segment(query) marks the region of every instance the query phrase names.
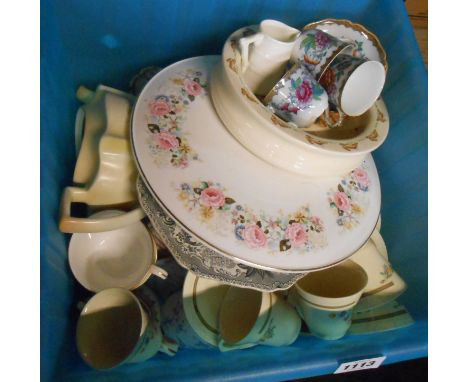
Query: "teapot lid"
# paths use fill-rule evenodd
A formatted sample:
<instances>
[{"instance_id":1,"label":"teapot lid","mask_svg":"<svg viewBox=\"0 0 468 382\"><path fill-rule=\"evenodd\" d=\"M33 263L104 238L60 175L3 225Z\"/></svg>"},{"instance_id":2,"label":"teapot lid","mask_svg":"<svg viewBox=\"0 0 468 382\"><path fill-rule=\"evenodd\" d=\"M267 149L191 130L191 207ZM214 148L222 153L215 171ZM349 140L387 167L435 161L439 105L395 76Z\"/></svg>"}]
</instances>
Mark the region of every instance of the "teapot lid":
<instances>
[{"instance_id":1,"label":"teapot lid","mask_svg":"<svg viewBox=\"0 0 468 382\"><path fill-rule=\"evenodd\" d=\"M360 166L345 176L320 179L309 178L276 167L258 158L240 144L226 129L213 108L209 94L209 78L213 67L220 62L220 56L202 56L177 62L155 75L141 92L134 109L131 126L131 140L136 163L142 177L155 198L171 217L206 245L240 262L260 268L288 272L303 272L330 266L348 257L363 245L371 235L379 216L381 200L379 177L370 153Z\"/></svg>"}]
</instances>

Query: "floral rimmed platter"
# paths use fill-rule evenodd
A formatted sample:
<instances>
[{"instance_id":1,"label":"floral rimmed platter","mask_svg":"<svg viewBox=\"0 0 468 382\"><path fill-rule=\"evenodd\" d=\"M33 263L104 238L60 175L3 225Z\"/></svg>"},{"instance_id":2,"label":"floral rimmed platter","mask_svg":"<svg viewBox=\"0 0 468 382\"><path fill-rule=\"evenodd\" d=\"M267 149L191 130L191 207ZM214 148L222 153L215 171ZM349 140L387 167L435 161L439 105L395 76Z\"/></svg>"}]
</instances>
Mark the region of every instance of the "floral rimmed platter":
<instances>
[{"instance_id":1,"label":"floral rimmed platter","mask_svg":"<svg viewBox=\"0 0 468 382\"><path fill-rule=\"evenodd\" d=\"M218 56L205 56L185 60L172 65L157 74L142 91L135 107L132 120L131 137L136 163L142 177L157 202L171 218L187 232L208 247L236 262L262 269L279 272L304 272L329 266L345 259L363 245L370 236L378 219L380 207L380 186L377 172L371 156L345 176L320 179L308 178L274 167L253 155L229 134L215 112L208 94L208 79L213 68L220 61Z\"/></svg>"},{"instance_id":2,"label":"floral rimmed platter","mask_svg":"<svg viewBox=\"0 0 468 382\"><path fill-rule=\"evenodd\" d=\"M307 273L296 273L274 272L261 269L239 263L205 245L189 233L172 219L157 202L141 179L137 180L137 189L140 205L147 215L157 236L164 242L179 265L196 275L205 279L215 280L225 284L269 292L288 289Z\"/></svg>"},{"instance_id":3,"label":"floral rimmed platter","mask_svg":"<svg viewBox=\"0 0 468 382\"><path fill-rule=\"evenodd\" d=\"M313 128L300 129L277 116L270 110L250 91L242 77L241 66L241 56L238 45L239 39L255 31L257 26L240 28L228 37L223 49L222 61L213 71L210 83L212 100L218 114L226 127L235 138L253 154L277 167L309 177L325 177L343 175L357 167L367 155L378 148L386 139L389 129L389 117L383 98L378 99L368 111L359 117L347 117L340 128L330 129L320 124L320 119L313 124ZM347 133L339 135L343 130ZM334 131L333 135L328 133Z\"/></svg>"},{"instance_id":4,"label":"floral rimmed platter","mask_svg":"<svg viewBox=\"0 0 468 382\"><path fill-rule=\"evenodd\" d=\"M307 24L302 30L306 30L319 29L337 38L354 41L355 47L351 53L354 57L365 58L371 60L376 60L382 63L387 71L388 69L387 56L385 51L377 36L360 24L344 19L327 19Z\"/></svg>"}]
</instances>

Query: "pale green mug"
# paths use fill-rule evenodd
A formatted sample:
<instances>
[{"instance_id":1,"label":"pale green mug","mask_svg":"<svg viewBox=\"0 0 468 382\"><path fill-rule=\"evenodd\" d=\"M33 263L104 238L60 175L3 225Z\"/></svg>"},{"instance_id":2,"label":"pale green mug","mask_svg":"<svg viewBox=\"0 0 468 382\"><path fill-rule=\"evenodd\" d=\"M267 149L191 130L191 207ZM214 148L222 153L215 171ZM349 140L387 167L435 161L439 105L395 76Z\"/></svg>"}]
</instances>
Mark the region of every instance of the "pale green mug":
<instances>
[{"instance_id":1,"label":"pale green mug","mask_svg":"<svg viewBox=\"0 0 468 382\"><path fill-rule=\"evenodd\" d=\"M227 291L220 310L219 321L219 339L218 346L221 351L226 351L249 348L260 344L268 346L287 346L293 343L299 335L301 324L300 318L293 308L277 294L257 291L249 289L230 287Z\"/></svg>"},{"instance_id":2,"label":"pale green mug","mask_svg":"<svg viewBox=\"0 0 468 382\"><path fill-rule=\"evenodd\" d=\"M154 305L147 310L152 310L151 317L136 296L130 291L120 288L110 288L102 291L93 296L86 304L81 312L77 327L76 338L79 353L85 362L90 366L96 369L109 369L127 363L133 363L145 361L160 351L172 356L177 352L178 344L164 337L160 328L159 317L159 306Z\"/></svg>"},{"instance_id":3,"label":"pale green mug","mask_svg":"<svg viewBox=\"0 0 468 382\"><path fill-rule=\"evenodd\" d=\"M352 309L356 306L368 282L367 274L362 267L352 261L348 260L335 266L322 270L310 273L295 284L288 296L288 301L293 305L308 327L310 333L320 338L328 340L335 340L344 336L348 330L351 324Z\"/></svg>"}]
</instances>

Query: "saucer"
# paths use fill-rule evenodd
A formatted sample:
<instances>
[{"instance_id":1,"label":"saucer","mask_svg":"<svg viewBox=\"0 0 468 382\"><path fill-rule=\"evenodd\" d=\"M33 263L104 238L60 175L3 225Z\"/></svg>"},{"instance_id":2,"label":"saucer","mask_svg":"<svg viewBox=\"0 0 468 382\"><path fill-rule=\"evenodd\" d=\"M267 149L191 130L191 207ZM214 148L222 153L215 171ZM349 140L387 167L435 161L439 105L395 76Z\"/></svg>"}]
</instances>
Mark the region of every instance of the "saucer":
<instances>
[{"instance_id":1,"label":"saucer","mask_svg":"<svg viewBox=\"0 0 468 382\"><path fill-rule=\"evenodd\" d=\"M344 19L327 19L310 23L304 26L303 30L319 29L337 38L342 39L350 40L355 43L355 47L351 53L353 56L370 60L375 60L381 62L387 71L388 69L387 56L385 51L377 36L360 24Z\"/></svg>"},{"instance_id":2,"label":"saucer","mask_svg":"<svg viewBox=\"0 0 468 382\"><path fill-rule=\"evenodd\" d=\"M217 347L219 334L218 327L218 317L220 308L229 286L221 283L215 280L211 280L196 276L195 274L188 272L184 283L183 292L183 306L186 318L193 330L206 342Z\"/></svg>"},{"instance_id":3,"label":"saucer","mask_svg":"<svg viewBox=\"0 0 468 382\"><path fill-rule=\"evenodd\" d=\"M362 246L370 236L376 224L380 209L380 185L376 167L370 155L354 170L342 177L309 178L277 168L251 154L227 131L215 111L208 95L208 80L213 67L220 62L219 56L204 56L178 62L161 71L146 85L137 101L132 118L131 137L135 160L141 176L153 196L164 212L187 232L206 246L238 263L275 272L306 272L330 266L344 260Z\"/></svg>"}]
</instances>

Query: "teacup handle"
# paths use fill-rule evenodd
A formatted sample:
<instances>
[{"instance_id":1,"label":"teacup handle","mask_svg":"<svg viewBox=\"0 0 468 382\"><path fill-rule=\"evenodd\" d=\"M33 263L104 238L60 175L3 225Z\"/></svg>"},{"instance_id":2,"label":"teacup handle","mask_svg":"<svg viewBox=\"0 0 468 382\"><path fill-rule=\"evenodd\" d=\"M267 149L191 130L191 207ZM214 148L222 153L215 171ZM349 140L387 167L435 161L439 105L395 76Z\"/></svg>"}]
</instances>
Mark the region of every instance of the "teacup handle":
<instances>
[{"instance_id":1,"label":"teacup handle","mask_svg":"<svg viewBox=\"0 0 468 382\"><path fill-rule=\"evenodd\" d=\"M338 121L336 122L333 121L329 114L330 112L329 107L323 114L325 122L326 122L329 128L334 128L339 127L342 123L344 119L345 115L340 109L341 108L337 107L337 110L339 117Z\"/></svg>"},{"instance_id":2,"label":"teacup handle","mask_svg":"<svg viewBox=\"0 0 468 382\"><path fill-rule=\"evenodd\" d=\"M263 40L264 36L263 34L259 32L253 35L242 38L239 41L239 45L241 54L242 64L242 72L243 72L247 69L248 65L249 57L249 47L253 42L256 46L257 45Z\"/></svg>"},{"instance_id":3,"label":"teacup handle","mask_svg":"<svg viewBox=\"0 0 468 382\"><path fill-rule=\"evenodd\" d=\"M170 356L174 356L177 352L179 346L177 342L169 338L170 337L163 336L163 340L160 348L159 351L164 353Z\"/></svg>"},{"instance_id":4,"label":"teacup handle","mask_svg":"<svg viewBox=\"0 0 468 382\"><path fill-rule=\"evenodd\" d=\"M168 273L163 269L153 264L150 267L150 272L154 275L162 279L166 279L168 277Z\"/></svg>"}]
</instances>

